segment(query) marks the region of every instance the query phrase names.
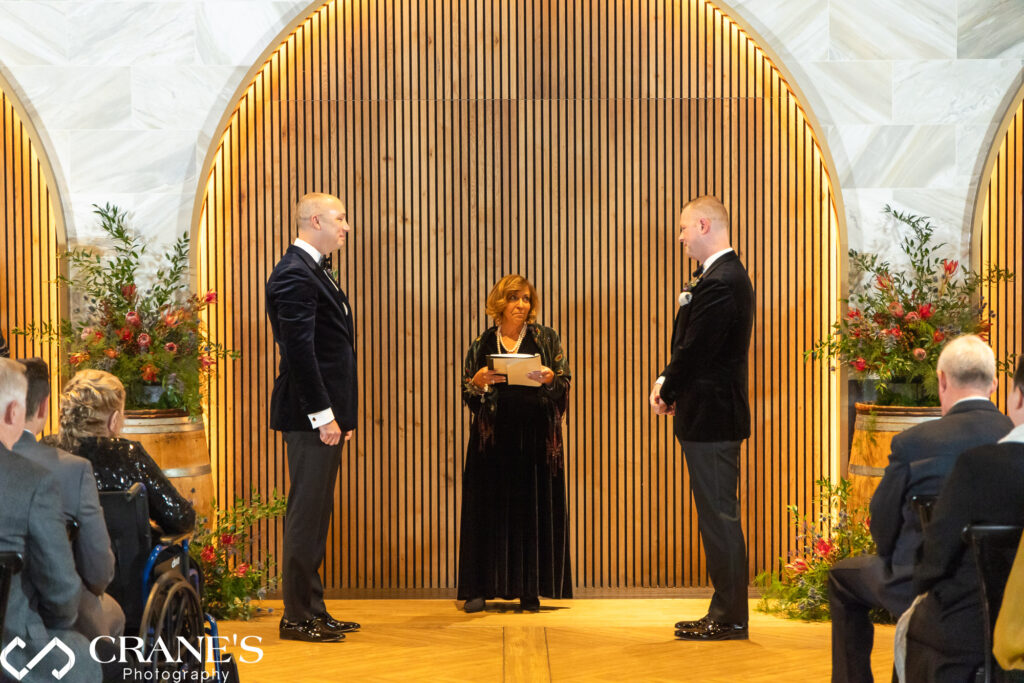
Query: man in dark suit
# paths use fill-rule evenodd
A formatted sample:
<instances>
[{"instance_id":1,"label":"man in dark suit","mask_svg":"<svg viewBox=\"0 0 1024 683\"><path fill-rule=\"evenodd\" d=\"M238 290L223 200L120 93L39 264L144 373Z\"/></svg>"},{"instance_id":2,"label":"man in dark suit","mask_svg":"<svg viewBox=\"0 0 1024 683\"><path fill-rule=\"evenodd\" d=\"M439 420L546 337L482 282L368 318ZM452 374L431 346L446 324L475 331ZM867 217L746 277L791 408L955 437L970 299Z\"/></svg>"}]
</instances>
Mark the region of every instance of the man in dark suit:
<instances>
[{"instance_id":1,"label":"man in dark suit","mask_svg":"<svg viewBox=\"0 0 1024 683\"><path fill-rule=\"evenodd\" d=\"M988 398L996 387L994 354L989 346L977 336L958 337L944 347L937 364L938 386L942 415L940 419L919 424L897 435L892 442L888 465L870 504L871 530L878 554L853 557L838 562L829 573L829 597L832 625L832 681L873 681L870 658L873 641L873 628L869 616L870 608L884 608L898 617L909 607L915 595L911 582L916 557L923 538L918 515L909 502L914 495L937 495L960 453L970 448L995 442L1012 428L1012 423Z\"/></svg>"},{"instance_id":2,"label":"man in dark suit","mask_svg":"<svg viewBox=\"0 0 1024 683\"><path fill-rule=\"evenodd\" d=\"M101 666L89 655L89 643L81 634L70 630L76 618L82 584L75 570L71 546L67 537L58 485L54 475L10 450L24 430L26 384L23 367L15 361L0 358L0 551L21 553L24 561L23 570L12 578L0 647L6 654L0 680L54 681L51 671L61 672L61 681L97 681L101 679ZM62 643L29 668L29 664L54 638Z\"/></svg>"},{"instance_id":3,"label":"man in dark suit","mask_svg":"<svg viewBox=\"0 0 1024 683\"><path fill-rule=\"evenodd\" d=\"M676 637L689 640L747 639L748 613L748 571L738 495L741 441L750 436L750 414L748 402L748 352L753 321L754 294L747 272L730 245L728 212L718 199L705 196L689 202L678 215L679 242L685 246L689 257L702 262L695 281L680 295L680 309L675 318L670 361L655 384L649 401L657 415L675 414L675 433L683 449L698 515L698 526L714 591L708 614L698 620L677 622Z\"/></svg>"},{"instance_id":4,"label":"man in dark suit","mask_svg":"<svg viewBox=\"0 0 1024 683\"><path fill-rule=\"evenodd\" d=\"M26 369L27 384L25 429L13 448L14 452L55 474L61 489L62 507L66 520L77 521L78 529L72 544L76 569L84 584L75 629L91 640L99 636L118 637L123 633L125 618L122 610L115 600L104 592L115 575L115 560L99 499L96 482L90 461L40 442L36 438L43 430L49 415L50 382L47 364L40 357L20 360Z\"/></svg>"},{"instance_id":5,"label":"man in dark suit","mask_svg":"<svg viewBox=\"0 0 1024 683\"><path fill-rule=\"evenodd\" d=\"M980 580L972 554L962 536L963 529L969 524L996 524L1024 526L1024 364L1024 359L1018 363L1008 401L1008 412L1015 426L999 443L981 446L965 452L958 458L935 504L932 518L924 534L921 560L913 570L914 593L928 593L914 606L907 633L906 668L907 680L945 682L974 680L976 670L984 663L984 620L979 591Z\"/></svg>"},{"instance_id":6,"label":"man in dark suit","mask_svg":"<svg viewBox=\"0 0 1024 683\"><path fill-rule=\"evenodd\" d=\"M332 195L316 193L302 196L295 209L298 237L274 268L266 287L267 310L281 360L271 399L271 428L284 433L290 480L282 562L284 613L280 626L280 638L314 642L338 642L359 624L336 620L328 614L323 598L323 585L317 571L325 556L327 534L333 508L333 495L344 441L351 439L357 417L357 383L353 317L349 303L331 271L330 253L343 246L350 228L344 203Z\"/></svg>"}]
</instances>

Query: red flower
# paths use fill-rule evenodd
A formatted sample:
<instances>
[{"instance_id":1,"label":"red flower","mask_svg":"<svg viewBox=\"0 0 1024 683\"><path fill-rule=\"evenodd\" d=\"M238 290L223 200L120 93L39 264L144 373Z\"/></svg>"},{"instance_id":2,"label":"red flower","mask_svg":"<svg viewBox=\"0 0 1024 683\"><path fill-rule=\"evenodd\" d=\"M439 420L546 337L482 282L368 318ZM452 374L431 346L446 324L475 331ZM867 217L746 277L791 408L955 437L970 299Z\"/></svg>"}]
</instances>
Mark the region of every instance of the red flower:
<instances>
[{"instance_id":1,"label":"red flower","mask_svg":"<svg viewBox=\"0 0 1024 683\"><path fill-rule=\"evenodd\" d=\"M143 333L138 336L137 340L140 347L149 347L152 341L150 335Z\"/></svg>"},{"instance_id":2,"label":"red flower","mask_svg":"<svg viewBox=\"0 0 1024 683\"><path fill-rule=\"evenodd\" d=\"M861 372L865 371L867 368L867 364L865 360L861 356L851 363L852 366L856 371Z\"/></svg>"},{"instance_id":3,"label":"red flower","mask_svg":"<svg viewBox=\"0 0 1024 683\"><path fill-rule=\"evenodd\" d=\"M847 315L849 319L859 319L863 316L860 310L855 308L850 310Z\"/></svg>"},{"instance_id":4,"label":"red flower","mask_svg":"<svg viewBox=\"0 0 1024 683\"><path fill-rule=\"evenodd\" d=\"M126 314L126 323L132 326L137 327L141 325L141 319L136 311L132 310Z\"/></svg>"},{"instance_id":5,"label":"red flower","mask_svg":"<svg viewBox=\"0 0 1024 683\"><path fill-rule=\"evenodd\" d=\"M76 365L89 359L89 355L88 352L78 352L70 354L69 359L69 363L72 365Z\"/></svg>"},{"instance_id":6,"label":"red flower","mask_svg":"<svg viewBox=\"0 0 1024 683\"><path fill-rule=\"evenodd\" d=\"M100 330L96 330L94 333L94 341L98 342L103 340L104 336L105 336L103 332Z\"/></svg>"},{"instance_id":7,"label":"red flower","mask_svg":"<svg viewBox=\"0 0 1024 683\"><path fill-rule=\"evenodd\" d=\"M129 301L129 302L133 300L136 294L137 290L136 286L134 284L122 285L121 292L125 300Z\"/></svg>"},{"instance_id":8,"label":"red flower","mask_svg":"<svg viewBox=\"0 0 1024 683\"><path fill-rule=\"evenodd\" d=\"M814 545L814 552L821 557L826 557L832 553L834 549L834 545L829 539L823 538L819 538Z\"/></svg>"},{"instance_id":9,"label":"red flower","mask_svg":"<svg viewBox=\"0 0 1024 683\"><path fill-rule=\"evenodd\" d=\"M234 573L236 577L243 577L247 573L249 569L249 565L246 563L242 563L235 567Z\"/></svg>"},{"instance_id":10,"label":"red flower","mask_svg":"<svg viewBox=\"0 0 1024 683\"><path fill-rule=\"evenodd\" d=\"M141 375L143 380L149 382L156 381L159 371L154 365L147 363L141 369Z\"/></svg>"},{"instance_id":11,"label":"red flower","mask_svg":"<svg viewBox=\"0 0 1024 683\"><path fill-rule=\"evenodd\" d=\"M216 303L217 299L217 292L212 290L208 291L204 297L204 302L209 304Z\"/></svg>"},{"instance_id":12,"label":"red flower","mask_svg":"<svg viewBox=\"0 0 1024 683\"><path fill-rule=\"evenodd\" d=\"M786 568L792 571L797 574L800 574L805 572L810 568L806 561L802 558L796 558L790 563L786 565Z\"/></svg>"},{"instance_id":13,"label":"red flower","mask_svg":"<svg viewBox=\"0 0 1024 683\"><path fill-rule=\"evenodd\" d=\"M216 360L209 356L204 354L205 355L200 355L199 360L203 368L208 368L216 364Z\"/></svg>"},{"instance_id":14,"label":"red flower","mask_svg":"<svg viewBox=\"0 0 1024 683\"><path fill-rule=\"evenodd\" d=\"M890 313L894 316L898 318L902 317L904 314L904 309L900 302L894 301L889 304L888 309Z\"/></svg>"},{"instance_id":15,"label":"red flower","mask_svg":"<svg viewBox=\"0 0 1024 683\"><path fill-rule=\"evenodd\" d=\"M206 545L201 552L201 559L205 562L209 563L213 563L216 557L214 548L212 546Z\"/></svg>"},{"instance_id":16,"label":"red flower","mask_svg":"<svg viewBox=\"0 0 1024 683\"><path fill-rule=\"evenodd\" d=\"M898 327L894 326L889 330L889 334L898 339L902 337L902 330Z\"/></svg>"},{"instance_id":17,"label":"red flower","mask_svg":"<svg viewBox=\"0 0 1024 683\"><path fill-rule=\"evenodd\" d=\"M920 317L918 313L914 311L910 311L912 312L907 313L904 319L908 323L914 323L919 321Z\"/></svg>"},{"instance_id":18,"label":"red flower","mask_svg":"<svg viewBox=\"0 0 1024 683\"><path fill-rule=\"evenodd\" d=\"M104 352L107 357L111 358L115 358L119 355L118 354L116 350L112 348L107 348Z\"/></svg>"},{"instance_id":19,"label":"red flower","mask_svg":"<svg viewBox=\"0 0 1024 683\"><path fill-rule=\"evenodd\" d=\"M220 544L226 546L232 546L235 542L235 536L232 534L222 534L220 538Z\"/></svg>"},{"instance_id":20,"label":"red flower","mask_svg":"<svg viewBox=\"0 0 1024 683\"><path fill-rule=\"evenodd\" d=\"M876 277L875 287L881 291L886 291L892 288L893 282L891 275L880 275Z\"/></svg>"},{"instance_id":21,"label":"red flower","mask_svg":"<svg viewBox=\"0 0 1024 683\"><path fill-rule=\"evenodd\" d=\"M920 361L924 361L927 357L927 352L922 348L918 347L913 350L913 355L916 360Z\"/></svg>"},{"instance_id":22,"label":"red flower","mask_svg":"<svg viewBox=\"0 0 1024 683\"><path fill-rule=\"evenodd\" d=\"M177 348L176 344L172 342L169 342L165 344L165 349L169 352L173 354L177 352Z\"/></svg>"},{"instance_id":23,"label":"red flower","mask_svg":"<svg viewBox=\"0 0 1024 683\"><path fill-rule=\"evenodd\" d=\"M957 260L951 260L943 259L943 267L945 275L948 277L954 274L958 268L959 264Z\"/></svg>"},{"instance_id":24,"label":"red flower","mask_svg":"<svg viewBox=\"0 0 1024 683\"><path fill-rule=\"evenodd\" d=\"M927 320L932 316L934 311L932 303L925 303L927 304L922 304L918 307L917 312L923 320Z\"/></svg>"},{"instance_id":25,"label":"red flower","mask_svg":"<svg viewBox=\"0 0 1024 683\"><path fill-rule=\"evenodd\" d=\"M933 341L936 343L942 342L945 337L944 333L938 330L933 333Z\"/></svg>"},{"instance_id":26,"label":"red flower","mask_svg":"<svg viewBox=\"0 0 1024 683\"><path fill-rule=\"evenodd\" d=\"M876 313L873 317L874 322L879 325L885 324L885 318L884 314L880 313Z\"/></svg>"},{"instance_id":27,"label":"red flower","mask_svg":"<svg viewBox=\"0 0 1024 683\"><path fill-rule=\"evenodd\" d=\"M133 334L130 329L126 327L121 327L117 332L118 337L125 342L130 342L132 338Z\"/></svg>"},{"instance_id":28,"label":"red flower","mask_svg":"<svg viewBox=\"0 0 1024 683\"><path fill-rule=\"evenodd\" d=\"M173 328L179 323L181 318L180 311L172 311L168 310L163 315L163 321L167 327Z\"/></svg>"}]
</instances>

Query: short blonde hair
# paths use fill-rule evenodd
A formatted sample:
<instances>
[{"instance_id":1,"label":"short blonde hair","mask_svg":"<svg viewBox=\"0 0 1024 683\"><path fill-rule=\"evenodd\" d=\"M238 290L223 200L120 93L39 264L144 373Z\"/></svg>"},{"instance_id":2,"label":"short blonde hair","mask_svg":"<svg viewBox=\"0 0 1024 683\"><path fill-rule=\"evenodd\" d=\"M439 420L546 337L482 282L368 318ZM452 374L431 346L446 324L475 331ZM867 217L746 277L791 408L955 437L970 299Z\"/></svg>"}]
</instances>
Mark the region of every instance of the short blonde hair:
<instances>
[{"instance_id":1,"label":"short blonde hair","mask_svg":"<svg viewBox=\"0 0 1024 683\"><path fill-rule=\"evenodd\" d=\"M339 198L331 194L316 192L304 194L297 202L295 209L295 222L297 228L301 228L308 223L314 215L318 215L324 205L332 201L336 201L343 204Z\"/></svg>"},{"instance_id":2,"label":"short blonde hair","mask_svg":"<svg viewBox=\"0 0 1024 683\"><path fill-rule=\"evenodd\" d=\"M988 389L995 379L996 367L994 352L988 344L976 335L963 335L952 340L943 349L937 362L937 371L945 374L953 385L959 388L972 387Z\"/></svg>"},{"instance_id":3,"label":"short blonde hair","mask_svg":"<svg viewBox=\"0 0 1024 683\"><path fill-rule=\"evenodd\" d=\"M59 419L59 440L61 446L69 450L77 447L82 438L94 436L105 436L109 434L107 423L113 412L124 409L125 393L124 386L118 378L107 372L94 369L86 369L75 374L64 387L60 396Z\"/></svg>"},{"instance_id":4,"label":"short blonde hair","mask_svg":"<svg viewBox=\"0 0 1024 683\"><path fill-rule=\"evenodd\" d=\"M509 296L525 289L529 290L530 300L530 310L527 316L527 322L534 323L539 305L537 293L532 284L523 276L516 274L510 274L501 278L493 287L488 295L486 302L486 313L494 319L495 324L500 324L505 310L509 302Z\"/></svg>"},{"instance_id":5,"label":"short blonde hair","mask_svg":"<svg viewBox=\"0 0 1024 683\"><path fill-rule=\"evenodd\" d=\"M25 368L21 363L7 358L0 358L0 413L4 412L11 401L24 408L26 403L27 383Z\"/></svg>"},{"instance_id":6,"label":"short blonde hair","mask_svg":"<svg viewBox=\"0 0 1024 683\"><path fill-rule=\"evenodd\" d=\"M717 197L710 195L704 195L691 200L684 205L683 210L689 209L697 213L698 215L709 219L714 227L728 231L730 224L730 217L728 211L723 203Z\"/></svg>"}]
</instances>

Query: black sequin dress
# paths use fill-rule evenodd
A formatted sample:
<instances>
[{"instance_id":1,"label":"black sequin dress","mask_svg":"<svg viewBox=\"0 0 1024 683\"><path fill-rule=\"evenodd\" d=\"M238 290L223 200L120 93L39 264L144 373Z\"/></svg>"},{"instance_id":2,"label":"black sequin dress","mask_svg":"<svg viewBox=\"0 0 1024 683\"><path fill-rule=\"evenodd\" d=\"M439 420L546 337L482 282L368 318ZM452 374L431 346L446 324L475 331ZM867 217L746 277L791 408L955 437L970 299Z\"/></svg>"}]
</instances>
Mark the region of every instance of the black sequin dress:
<instances>
[{"instance_id":1,"label":"black sequin dress","mask_svg":"<svg viewBox=\"0 0 1024 683\"><path fill-rule=\"evenodd\" d=\"M160 468L139 442L121 438L101 437L86 437L81 439L78 447L73 450L74 454L87 459L91 462L99 491L126 491L136 482L144 484L147 495L150 517L165 533L172 534L184 533L193 529L195 522L195 512L190 502L179 493Z\"/></svg>"}]
</instances>

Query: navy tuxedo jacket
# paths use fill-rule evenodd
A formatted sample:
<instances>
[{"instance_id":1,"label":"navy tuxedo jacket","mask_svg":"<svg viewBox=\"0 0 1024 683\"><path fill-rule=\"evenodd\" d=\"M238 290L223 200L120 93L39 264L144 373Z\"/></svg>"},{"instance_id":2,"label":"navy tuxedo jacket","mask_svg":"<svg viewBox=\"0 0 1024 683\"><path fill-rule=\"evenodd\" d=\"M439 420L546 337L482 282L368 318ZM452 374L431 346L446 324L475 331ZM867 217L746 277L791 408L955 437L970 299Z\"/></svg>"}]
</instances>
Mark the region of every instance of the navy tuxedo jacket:
<instances>
[{"instance_id":1,"label":"navy tuxedo jacket","mask_svg":"<svg viewBox=\"0 0 1024 683\"><path fill-rule=\"evenodd\" d=\"M750 414L748 398L748 353L753 320L753 289L748 275L735 251L719 256L691 290L692 300L678 310L674 323L671 358L662 375L666 378L661 388L661 397L668 405L675 404L675 433L682 441L739 441L750 436Z\"/></svg>"},{"instance_id":2,"label":"navy tuxedo jacket","mask_svg":"<svg viewBox=\"0 0 1024 683\"><path fill-rule=\"evenodd\" d=\"M266 304L274 338L280 352L280 364L271 399L271 428L280 431L312 431L309 415L331 407L340 428L347 431L356 428L358 403L356 358L354 344L354 325L350 306L344 292L334 286L329 278L305 251L292 244L274 268L266 287Z\"/></svg>"}]
</instances>

